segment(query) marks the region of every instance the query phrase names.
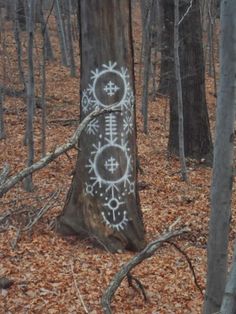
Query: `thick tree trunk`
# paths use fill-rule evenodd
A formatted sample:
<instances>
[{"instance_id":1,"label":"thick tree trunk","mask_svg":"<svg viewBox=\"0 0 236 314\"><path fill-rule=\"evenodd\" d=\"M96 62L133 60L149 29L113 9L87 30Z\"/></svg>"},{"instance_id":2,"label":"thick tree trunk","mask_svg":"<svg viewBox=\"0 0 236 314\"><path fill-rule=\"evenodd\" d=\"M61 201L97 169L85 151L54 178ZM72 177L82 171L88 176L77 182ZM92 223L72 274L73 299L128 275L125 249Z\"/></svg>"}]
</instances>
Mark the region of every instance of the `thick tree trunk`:
<instances>
[{"instance_id":1,"label":"thick tree trunk","mask_svg":"<svg viewBox=\"0 0 236 314\"><path fill-rule=\"evenodd\" d=\"M184 119L184 133L185 153L186 157L192 157L198 159L206 158L205 159L210 162L212 158L212 143L206 102L205 89L205 77L201 30L200 17L199 0L193 0L191 9L187 11L190 4L182 0L180 3L180 16L183 16L188 11L180 25L180 63L182 83ZM174 80L170 91L170 130L168 147L170 154L178 154L179 149L178 122L177 96Z\"/></svg>"},{"instance_id":2,"label":"thick tree trunk","mask_svg":"<svg viewBox=\"0 0 236 314\"><path fill-rule=\"evenodd\" d=\"M81 150L78 157L75 174L72 183L62 215L58 218L57 229L64 234L78 234L88 236L97 241L111 251L127 249L138 250L142 249L144 245L144 228L142 220L136 183L136 139L134 114L133 57L131 34L130 0L80 0L81 60L81 118L85 116L96 107L105 107L112 105L116 108L117 112L102 115L89 123L84 133L81 137L79 145Z\"/></svg>"},{"instance_id":3,"label":"thick tree trunk","mask_svg":"<svg viewBox=\"0 0 236 314\"><path fill-rule=\"evenodd\" d=\"M204 313L209 314L214 313L219 311L224 293L227 271L228 236L229 236L231 208L232 189L234 168L234 160L233 156L234 146L235 99L236 91L236 80L235 76L236 70L236 27L235 20L236 4L235 0L226 0L221 2L221 37L220 60L220 74L221 72L219 94L217 100L216 138L214 152L213 174L211 196L211 209L208 244L208 265L207 284L205 300Z\"/></svg>"}]
</instances>

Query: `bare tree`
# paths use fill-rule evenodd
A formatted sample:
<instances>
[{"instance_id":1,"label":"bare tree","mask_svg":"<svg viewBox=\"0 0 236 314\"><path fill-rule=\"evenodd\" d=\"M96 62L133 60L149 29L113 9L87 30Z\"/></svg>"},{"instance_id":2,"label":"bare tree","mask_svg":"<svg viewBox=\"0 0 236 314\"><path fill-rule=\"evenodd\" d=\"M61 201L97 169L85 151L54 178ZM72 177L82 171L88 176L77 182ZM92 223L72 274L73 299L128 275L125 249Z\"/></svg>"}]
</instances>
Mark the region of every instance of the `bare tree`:
<instances>
[{"instance_id":1,"label":"bare tree","mask_svg":"<svg viewBox=\"0 0 236 314\"><path fill-rule=\"evenodd\" d=\"M76 75L76 70L74 54L73 41L72 35L71 16L72 11L71 4L71 0L67 0L69 1L66 1L66 26L68 42L68 46L70 63L70 73L71 77L75 77Z\"/></svg>"},{"instance_id":2,"label":"bare tree","mask_svg":"<svg viewBox=\"0 0 236 314\"><path fill-rule=\"evenodd\" d=\"M59 0L55 0L55 14L56 18L57 26L58 33L60 46L61 50L62 63L64 66L68 66L69 65L67 48L65 32L64 23L63 25L61 10L60 2Z\"/></svg>"},{"instance_id":3,"label":"bare tree","mask_svg":"<svg viewBox=\"0 0 236 314\"><path fill-rule=\"evenodd\" d=\"M178 125L179 147L179 154L181 166L182 179L187 182L187 171L185 158L184 141L184 126L183 105L182 90L181 71L180 67L179 48L179 25L181 21L180 22L179 13L179 0L175 0L175 4L174 35L174 63L175 67L176 87L177 92L178 112Z\"/></svg>"},{"instance_id":4,"label":"bare tree","mask_svg":"<svg viewBox=\"0 0 236 314\"><path fill-rule=\"evenodd\" d=\"M26 82L23 68L22 59L22 50L20 34L20 30L18 14L17 12L18 8L18 0L14 0L14 33L16 46L17 52L17 59L19 74L20 81L23 85L24 91L26 90Z\"/></svg>"},{"instance_id":5,"label":"bare tree","mask_svg":"<svg viewBox=\"0 0 236 314\"><path fill-rule=\"evenodd\" d=\"M228 242L231 211L231 204L234 164L233 160L234 138L235 105L236 97L236 79L235 75L236 71L236 2L233 0L226 0L221 2L221 31L220 54L220 84L217 102L216 136L214 152L213 174L211 192L211 210L209 231L208 244L208 259L207 282L204 309L204 314L211 314L219 311L224 293L227 273L227 260Z\"/></svg>"},{"instance_id":6,"label":"bare tree","mask_svg":"<svg viewBox=\"0 0 236 314\"><path fill-rule=\"evenodd\" d=\"M5 60L6 48L5 36L4 19L2 8L0 8L0 26L1 32L0 36L1 40L0 41L2 45L3 62L2 67L3 67L2 71L3 75L3 82L1 87L0 85L0 140L5 138L6 137L4 123L4 109L3 107L5 95L4 94L4 89L6 73L6 64Z\"/></svg>"},{"instance_id":7,"label":"bare tree","mask_svg":"<svg viewBox=\"0 0 236 314\"><path fill-rule=\"evenodd\" d=\"M34 41L34 22L35 0L27 0L27 4L28 6L27 10L28 14L27 24L28 38L28 71L27 94L27 117L26 130L26 134L25 138L28 149L28 156L27 165L28 167L32 165L34 160L34 134L33 125L35 105L35 94L34 87L35 89L34 74L33 49ZM32 176L30 175L24 180L24 186L27 191L32 191L33 188L32 183Z\"/></svg>"}]
</instances>

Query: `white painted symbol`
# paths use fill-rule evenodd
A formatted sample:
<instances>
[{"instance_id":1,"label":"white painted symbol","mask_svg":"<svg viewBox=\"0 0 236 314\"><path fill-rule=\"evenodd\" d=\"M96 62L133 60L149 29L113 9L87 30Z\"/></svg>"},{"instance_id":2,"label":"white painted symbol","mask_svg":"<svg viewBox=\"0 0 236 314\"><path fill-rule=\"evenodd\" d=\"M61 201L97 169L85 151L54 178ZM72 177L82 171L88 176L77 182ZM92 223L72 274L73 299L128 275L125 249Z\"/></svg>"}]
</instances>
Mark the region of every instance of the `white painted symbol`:
<instances>
[{"instance_id":1,"label":"white painted symbol","mask_svg":"<svg viewBox=\"0 0 236 314\"><path fill-rule=\"evenodd\" d=\"M88 182L85 182L85 193L93 197L100 198L102 206L101 210L101 214L107 226L118 231L123 230L129 221L127 211L125 211L125 197L129 194L135 194L135 184L131 180L134 170L132 157L130 148L127 141L128 135L134 131L134 119L133 114L134 96L129 81L128 69L122 67L118 69L117 64L110 61L106 64L103 64L101 69L97 69L92 72L91 81L87 89L82 92L82 108L84 113L88 113L98 107L105 107L112 104L118 111L101 116L89 122L85 130L89 136L88 140L92 142L90 152L88 156L88 162L86 166L89 178ZM96 135L95 139L90 135ZM115 100L112 96L116 95Z\"/></svg>"},{"instance_id":2,"label":"white painted symbol","mask_svg":"<svg viewBox=\"0 0 236 314\"><path fill-rule=\"evenodd\" d=\"M116 95L115 94L120 88L111 81L109 81L109 83L104 87L104 91L110 96Z\"/></svg>"},{"instance_id":3,"label":"white painted symbol","mask_svg":"<svg viewBox=\"0 0 236 314\"><path fill-rule=\"evenodd\" d=\"M85 183L86 185L86 193L92 195L90 196L94 196L93 191L93 186L89 184Z\"/></svg>"},{"instance_id":4,"label":"white painted symbol","mask_svg":"<svg viewBox=\"0 0 236 314\"><path fill-rule=\"evenodd\" d=\"M116 116L112 113L106 116L105 117L105 130L106 140L111 143L112 143L116 142L117 138L116 139L117 133L117 120Z\"/></svg>"},{"instance_id":5,"label":"white painted symbol","mask_svg":"<svg viewBox=\"0 0 236 314\"><path fill-rule=\"evenodd\" d=\"M86 90L85 89L82 93L82 99L81 101L82 105L82 109L84 113L87 113L89 111L91 103L91 99L88 95Z\"/></svg>"},{"instance_id":6,"label":"white painted symbol","mask_svg":"<svg viewBox=\"0 0 236 314\"><path fill-rule=\"evenodd\" d=\"M102 183L103 185L107 186L107 190L111 189L114 186L118 191L118 187L115 187L117 184L124 183L122 184L130 183L129 177L132 175L128 172L131 168L130 159L129 155L127 153L127 142L124 146L117 144L106 144L102 147L100 141L98 145L93 147L97 150L90 153L94 155L94 159L89 159L89 164L85 166L89 169L89 173L93 172L95 176L90 178L90 179L94 180L96 186L97 182L101 188ZM123 167L118 174L110 175L107 174L102 171L102 167L105 155L112 152L117 152L123 160Z\"/></svg>"},{"instance_id":7,"label":"white painted symbol","mask_svg":"<svg viewBox=\"0 0 236 314\"><path fill-rule=\"evenodd\" d=\"M127 211L120 212L119 210L117 213L116 221L110 221L110 216L112 216L112 213L108 211L107 216L106 214L103 210L102 215L102 216L105 222L109 227L118 230L116 231L124 230L124 229L128 222L129 221L127 217ZM122 216L121 218L118 216ZM109 216L109 220L108 218Z\"/></svg>"},{"instance_id":8,"label":"white painted symbol","mask_svg":"<svg viewBox=\"0 0 236 314\"><path fill-rule=\"evenodd\" d=\"M133 117L131 116L126 116L123 121L123 126L124 130L126 133L127 134L131 134L133 131Z\"/></svg>"},{"instance_id":9,"label":"white painted symbol","mask_svg":"<svg viewBox=\"0 0 236 314\"><path fill-rule=\"evenodd\" d=\"M105 168L112 173L114 173L117 169L119 167L119 163L117 162L115 158L111 157L110 158L106 160L105 164Z\"/></svg>"},{"instance_id":10,"label":"white painted symbol","mask_svg":"<svg viewBox=\"0 0 236 314\"><path fill-rule=\"evenodd\" d=\"M92 119L94 120L91 120L88 124L86 128L86 133L89 134L95 135L97 132L99 128L99 123L97 119Z\"/></svg>"},{"instance_id":11,"label":"white painted symbol","mask_svg":"<svg viewBox=\"0 0 236 314\"><path fill-rule=\"evenodd\" d=\"M117 63L113 63L109 60L108 65L102 64L103 70L99 71L97 68L95 71L91 71L92 75L92 80L93 80L92 84L89 84L88 91L92 98L91 102L97 106L105 107L111 105L120 106L122 109L128 105L127 102L128 96L131 90L129 81L128 80L129 76L128 74L128 70L122 67L121 67L120 71L116 69ZM118 93L118 100L108 99L103 99L101 95L96 92L99 90L101 91L102 84L105 80L109 80L108 84L102 89L107 95L112 96L116 93ZM116 84L112 83L111 77L116 80Z\"/></svg>"}]
</instances>

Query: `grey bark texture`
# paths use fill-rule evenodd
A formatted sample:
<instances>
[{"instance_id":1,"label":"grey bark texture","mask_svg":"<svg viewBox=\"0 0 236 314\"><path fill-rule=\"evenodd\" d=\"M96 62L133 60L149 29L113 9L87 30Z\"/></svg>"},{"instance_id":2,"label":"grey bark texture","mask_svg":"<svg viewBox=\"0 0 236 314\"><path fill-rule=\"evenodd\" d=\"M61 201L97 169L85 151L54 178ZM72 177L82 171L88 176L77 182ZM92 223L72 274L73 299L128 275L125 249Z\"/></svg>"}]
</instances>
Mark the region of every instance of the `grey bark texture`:
<instances>
[{"instance_id":1,"label":"grey bark texture","mask_svg":"<svg viewBox=\"0 0 236 314\"><path fill-rule=\"evenodd\" d=\"M235 0L225 0L221 2L221 30L220 53L220 84L217 102L216 137L214 153L213 174L211 192L211 208L208 243L208 260L207 283L204 308L204 314L211 314L219 311L224 293L227 273L228 240L230 223L233 174L234 125L235 117L236 93L236 20L236 4Z\"/></svg>"},{"instance_id":2,"label":"grey bark texture","mask_svg":"<svg viewBox=\"0 0 236 314\"><path fill-rule=\"evenodd\" d=\"M182 21L179 26L179 38L180 46L179 51L182 86L183 107L184 121L184 137L185 153L186 157L194 158L199 160L204 159L208 162L212 162L212 144L206 100L205 89L205 72L203 55L202 36L200 20L200 5L199 0L189 1L180 0L179 5L181 19ZM170 154L179 155L178 118L177 91L175 85L174 66L173 51L168 60L171 64L172 71L170 79L169 91L170 99L170 126L168 148ZM174 10L174 0L166 0L164 4L164 11L169 11L167 15L172 18ZM173 18L169 23L170 38L172 38L174 31ZM173 40L170 43L170 53L173 49Z\"/></svg>"},{"instance_id":3,"label":"grey bark texture","mask_svg":"<svg viewBox=\"0 0 236 314\"><path fill-rule=\"evenodd\" d=\"M28 58L28 72L27 93L27 110L26 133L26 142L28 149L28 155L27 166L29 167L33 164L34 158L34 134L33 125L35 105L35 96L34 65L33 56L34 34L34 18L35 0L28 0L28 20L27 24L28 38L28 52L27 50ZM29 192L33 190L32 176L30 175L24 180L24 184L25 190Z\"/></svg>"},{"instance_id":4,"label":"grey bark texture","mask_svg":"<svg viewBox=\"0 0 236 314\"><path fill-rule=\"evenodd\" d=\"M59 0L55 0L55 13L57 25L59 40L61 51L62 63L64 66L68 66L69 65L67 49L65 33L65 31L62 19L61 8Z\"/></svg>"},{"instance_id":5,"label":"grey bark texture","mask_svg":"<svg viewBox=\"0 0 236 314\"><path fill-rule=\"evenodd\" d=\"M179 49L179 21L180 23L179 14L179 0L175 0L175 15L174 22L175 20L174 27L174 62L175 68L176 88L177 92L178 112L178 125L179 147L179 155L181 167L182 180L187 181L187 171L185 158L184 137L184 126L183 105L182 89L181 72L180 66Z\"/></svg>"},{"instance_id":6,"label":"grey bark texture","mask_svg":"<svg viewBox=\"0 0 236 314\"><path fill-rule=\"evenodd\" d=\"M231 270L229 274L225 290L221 307L220 312L220 314L235 314L236 312L236 243L235 241L234 253Z\"/></svg>"}]
</instances>

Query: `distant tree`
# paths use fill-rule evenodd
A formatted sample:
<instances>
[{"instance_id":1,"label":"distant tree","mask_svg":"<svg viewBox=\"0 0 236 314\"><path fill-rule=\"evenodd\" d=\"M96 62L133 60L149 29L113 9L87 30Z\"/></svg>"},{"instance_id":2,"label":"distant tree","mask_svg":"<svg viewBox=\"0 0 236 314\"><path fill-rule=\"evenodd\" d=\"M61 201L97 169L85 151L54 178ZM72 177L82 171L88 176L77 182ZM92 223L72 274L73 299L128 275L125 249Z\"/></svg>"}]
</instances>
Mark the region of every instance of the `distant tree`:
<instances>
[{"instance_id":1,"label":"distant tree","mask_svg":"<svg viewBox=\"0 0 236 314\"><path fill-rule=\"evenodd\" d=\"M211 192L211 210L208 243L208 260L207 283L205 299L204 314L210 314L219 312L225 288L227 272L228 252L228 245L230 225L232 190L234 171L234 133L236 93L236 79L235 75L236 65L236 2L233 0L226 0L221 2L221 32L220 55L220 84L217 103L216 140L215 139L213 170L213 174ZM235 313L228 309L225 302L230 300L230 295L226 295L224 302L224 310L221 314L231 314ZM226 293L231 291L232 287L229 283ZM231 298L235 304L235 291Z\"/></svg>"},{"instance_id":2,"label":"distant tree","mask_svg":"<svg viewBox=\"0 0 236 314\"><path fill-rule=\"evenodd\" d=\"M55 14L57 25L58 34L59 42L61 50L61 55L62 63L64 66L68 66L69 64L67 47L65 30L64 23L62 16L62 8L61 1L57 0L55 0L55 5L54 3L55 10Z\"/></svg>"},{"instance_id":3,"label":"distant tree","mask_svg":"<svg viewBox=\"0 0 236 314\"><path fill-rule=\"evenodd\" d=\"M102 108L112 105L117 111L100 116L89 123L79 142L79 152L75 172L63 211L57 221L57 230L65 234L77 234L90 237L112 251L127 249L138 250L142 249L144 245L144 228L140 208L137 188L136 165L136 137L134 97L133 53L131 35L131 5L130 0L80 0L80 17L81 55L81 119L97 107Z\"/></svg>"},{"instance_id":4,"label":"distant tree","mask_svg":"<svg viewBox=\"0 0 236 314\"><path fill-rule=\"evenodd\" d=\"M6 53L6 37L4 23L4 17L5 19L2 8L1 6L0 11L0 42L2 49L2 53L4 57L1 59L3 60L2 65L2 86L0 86L0 140L5 138L6 137L4 121L4 95L4 89L6 74L6 57L5 59Z\"/></svg>"},{"instance_id":5,"label":"distant tree","mask_svg":"<svg viewBox=\"0 0 236 314\"><path fill-rule=\"evenodd\" d=\"M16 11L17 17L19 24L20 29L23 31L27 30L26 29L26 22L25 5L25 1L23 0L15 0L16 2Z\"/></svg>"},{"instance_id":6,"label":"distant tree","mask_svg":"<svg viewBox=\"0 0 236 314\"><path fill-rule=\"evenodd\" d=\"M28 167L32 165L34 161L34 132L33 125L35 105L35 90L34 92L35 85L34 68L33 55L34 35L35 37L34 28L34 20L35 6L36 0L27 0L27 13L28 11L27 22L28 44L27 50L28 72L28 77L26 86L27 88L27 115L25 141L27 145L28 149L28 156L27 165ZM27 191L32 191L33 188L32 177L30 174L24 181L24 186Z\"/></svg>"},{"instance_id":7,"label":"distant tree","mask_svg":"<svg viewBox=\"0 0 236 314\"><path fill-rule=\"evenodd\" d=\"M184 144L185 156L200 159L204 158L211 162L213 145L212 144L205 92L205 73L203 53L202 34L200 19L200 11L199 0L187 1L181 0L179 9L181 22L179 26L179 33L180 45L179 49L180 57L180 65L182 85L184 124ZM170 125L168 149L171 154L178 154L179 150L178 123L178 116L177 93L174 72L172 69L170 74L171 84L169 84L170 108ZM169 17L173 16L174 4L174 0L166 0L165 5L167 6L164 10L172 10L168 15ZM170 20L170 38L173 38L174 24ZM171 68L174 69L173 52L169 59L171 63ZM171 51L174 47L172 41L172 46Z\"/></svg>"}]
</instances>

